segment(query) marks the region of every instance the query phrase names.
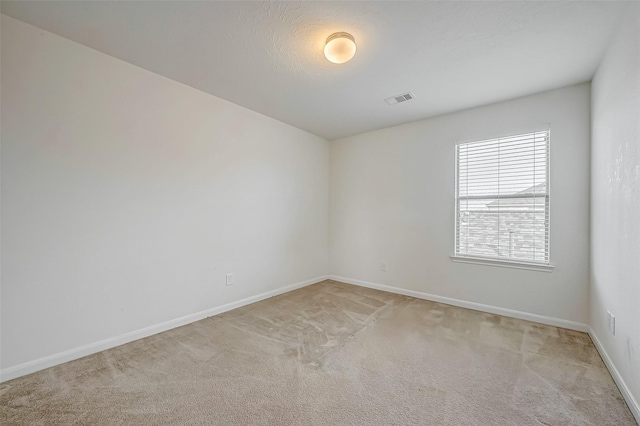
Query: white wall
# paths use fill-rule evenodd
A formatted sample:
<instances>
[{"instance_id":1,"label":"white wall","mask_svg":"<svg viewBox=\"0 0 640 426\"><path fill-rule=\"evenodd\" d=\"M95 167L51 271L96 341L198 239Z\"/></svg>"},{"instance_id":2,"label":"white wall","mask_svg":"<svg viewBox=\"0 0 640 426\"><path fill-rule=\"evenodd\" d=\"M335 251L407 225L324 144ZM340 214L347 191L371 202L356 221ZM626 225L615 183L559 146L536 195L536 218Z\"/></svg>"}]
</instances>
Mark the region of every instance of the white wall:
<instances>
[{"instance_id":1,"label":"white wall","mask_svg":"<svg viewBox=\"0 0 640 426\"><path fill-rule=\"evenodd\" d=\"M328 269L328 220L329 144L325 140L246 109L149 72L2 15L2 210L1 365L3 370L146 327L289 285L327 275ZM235 273L236 285L225 287L225 273Z\"/></svg>"},{"instance_id":2,"label":"white wall","mask_svg":"<svg viewBox=\"0 0 640 426\"><path fill-rule=\"evenodd\" d=\"M636 417L640 421L640 140L640 4L630 4L626 17L611 45L593 80L592 109L591 210L591 324L594 334L635 400L634 407ZM616 318L616 336L608 333L606 312L611 311Z\"/></svg>"},{"instance_id":3,"label":"white wall","mask_svg":"<svg viewBox=\"0 0 640 426\"><path fill-rule=\"evenodd\" d=\"M589 196L590 87L587 83L510 101L472 109L333 141L331 145L330 227L330 273L336 276L530 313L585 324L588 320ZM454 143L507 135L539 129L549 123L551 130L551 260L555 267L552 273L457 263L450 260L454 244ZM388 272L380 272L380 262L388 263Z\"/></svg>"}]
</instances>

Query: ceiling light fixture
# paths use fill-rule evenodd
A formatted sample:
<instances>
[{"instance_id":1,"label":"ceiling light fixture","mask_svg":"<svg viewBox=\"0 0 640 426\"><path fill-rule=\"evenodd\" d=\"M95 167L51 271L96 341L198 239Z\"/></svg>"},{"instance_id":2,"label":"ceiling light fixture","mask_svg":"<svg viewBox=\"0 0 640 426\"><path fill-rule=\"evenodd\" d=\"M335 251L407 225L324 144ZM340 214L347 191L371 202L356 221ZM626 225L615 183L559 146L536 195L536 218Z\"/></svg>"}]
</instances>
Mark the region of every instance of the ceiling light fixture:
<instances>
[{"instance_id":1,"label":"ceiling light fixture","mask_svg":"<svg viewBox=\"0 0 640 426\"><path fill-rule=\"evenodd\" d=\"M325 57L332 63L341 64L347 62L352 59L356 52L356 46L354 38L351 34L344 32L338 32L332 34L327 38L324 50Z\"/></svg>"}]
</instances>

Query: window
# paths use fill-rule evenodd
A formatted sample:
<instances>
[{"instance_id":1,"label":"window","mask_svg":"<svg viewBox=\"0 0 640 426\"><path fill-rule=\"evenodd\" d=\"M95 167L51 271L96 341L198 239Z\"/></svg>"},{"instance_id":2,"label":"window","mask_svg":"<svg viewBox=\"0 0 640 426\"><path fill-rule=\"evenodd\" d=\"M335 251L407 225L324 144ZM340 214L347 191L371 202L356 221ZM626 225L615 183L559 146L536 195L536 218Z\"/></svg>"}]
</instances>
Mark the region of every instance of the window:
<instances>
[{"instance_id":1,"label":"window","mask_svg":"<svg viewBox=\"0 0 640 426\"><path fill-rule=\"evenodd\" d=\"M507 266L517 264L549 266L549 130L456 145L455 244L455 260L490 261Z\"/></svg>"}]
</instances>

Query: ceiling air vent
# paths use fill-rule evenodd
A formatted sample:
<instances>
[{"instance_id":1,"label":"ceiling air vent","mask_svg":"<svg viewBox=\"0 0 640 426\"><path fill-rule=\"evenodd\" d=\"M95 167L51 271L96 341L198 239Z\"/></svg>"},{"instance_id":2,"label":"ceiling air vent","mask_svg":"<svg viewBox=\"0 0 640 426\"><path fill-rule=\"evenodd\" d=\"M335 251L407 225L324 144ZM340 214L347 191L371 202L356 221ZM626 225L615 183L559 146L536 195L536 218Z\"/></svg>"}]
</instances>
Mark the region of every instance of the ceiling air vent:
<instances>
[{"instance_id":1,"label":"ceiling air vent","mask_svg":"<svg viewBox=\"0 0 640 426\"><path fill-rule=\"evenodd\" d=\"M407 92L402 94L393 96L388 98L384 99L386 103L390 105L394 105L400 103L414 99L415 97L412 92Z\"/></svg>"}]
</instances>

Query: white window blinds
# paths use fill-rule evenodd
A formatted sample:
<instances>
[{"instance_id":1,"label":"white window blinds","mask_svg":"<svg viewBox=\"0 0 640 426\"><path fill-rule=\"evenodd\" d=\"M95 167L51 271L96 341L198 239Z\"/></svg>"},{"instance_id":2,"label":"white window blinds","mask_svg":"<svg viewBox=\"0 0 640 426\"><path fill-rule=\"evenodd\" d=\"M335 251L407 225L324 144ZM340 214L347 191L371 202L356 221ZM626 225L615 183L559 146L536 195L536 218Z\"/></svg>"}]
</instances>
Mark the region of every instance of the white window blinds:
<instances>
[{"instance_id":1,"label":"white window blinds","mask_svg":"<svg viewBox=\"0 0 640 426\"><path fill-rule=\"evenodd\" d=\"M549 264L549 130L456 145L456 207L455 256L496 259L506 261Z\"/></svg>"}]
</instances>

